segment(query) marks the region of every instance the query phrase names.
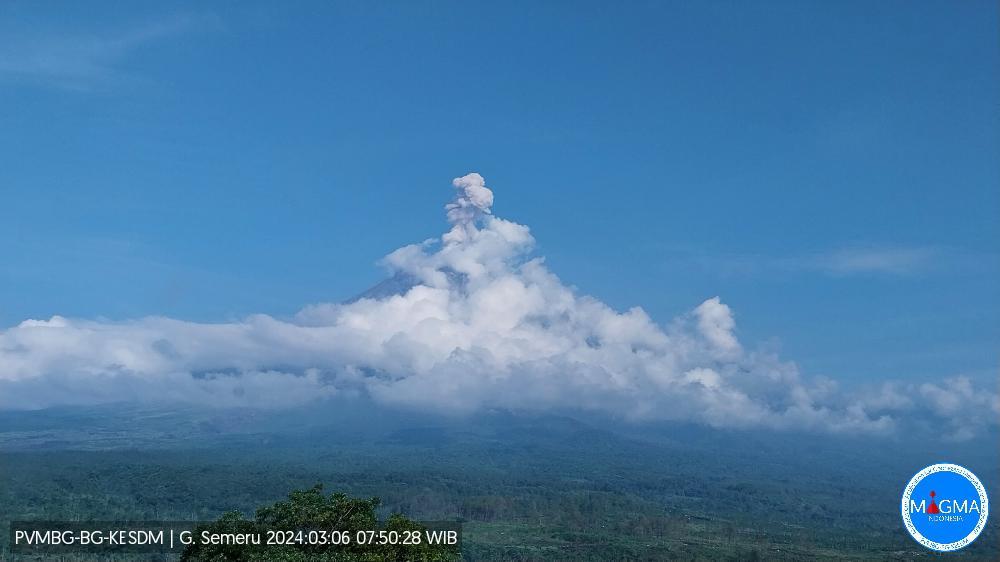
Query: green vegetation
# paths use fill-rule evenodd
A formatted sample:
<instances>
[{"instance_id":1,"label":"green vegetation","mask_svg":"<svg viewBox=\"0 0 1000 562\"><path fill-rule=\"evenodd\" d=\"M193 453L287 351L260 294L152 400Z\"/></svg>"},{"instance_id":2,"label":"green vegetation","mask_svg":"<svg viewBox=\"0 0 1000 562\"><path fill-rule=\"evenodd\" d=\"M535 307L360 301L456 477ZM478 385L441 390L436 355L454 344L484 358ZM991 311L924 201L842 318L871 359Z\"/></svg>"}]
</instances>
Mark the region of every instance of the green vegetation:
<instances>
[{"instance_id":1,"label":"green vegetation","mask_svg":"<svg viewBox=\"0 0 1000 562\"><path fill-rule=\"evenodd\" d=\"M228 512L212 524L196 529L197 537L206 532L219 535L232 534L254 534L267 537L269 531L278 531L277 537L286 536L282 531L289 531L287 544L237 545L231 544L203 544L199 542L186 547L180 559L186 562L262 561L296 562L301 561L373 562L393 561L444 562L460 559L459 554L443 545L431 544L425 540L403 544L401 540L379 544L375 541L360 544L354 537L380 536L376 533L393 533L395 537L423 537L427 528L397 513L392 514L383 525L378 525L376 510L380 503L378 498L362 499L352 498L342 493L323 495L321 484L309 489L290 492L287 500L258 509L254 521L247 521L239 511ZM321 530L324 538L331 536L346 537L346 544L333 544L328 540L314 540L295 541L296 531Z\"/></svg>"},{"instance_id":2,"label":"green vegetation","mask_svg":"<svg viewBox=\"0 0 1000 562\"><path fill-rule=\"evenodd\" d=\"M897 509L901 487L922 466L942 458L961 460L993 491L998 483L995 447L907 443L794 435L726 432L678 426L609 428L560 417L494 416L452 422L422 419L391 420L369 415L364 426L303 422L298 426L278 418L186 413L181 417L128 414L128 430L113 414L59 421L38 429L21 419L0 419L0 527L15 519L213 520L232 510L249 515L260 505L279 502L249 518L228 514L228 522L284 521L288 490L307 490L317 482L357 498L379 496L383 501L360 510L382 521L399 512L416 521L457 521L462 523L462 558L468 560L790 560L813 559L904 560L928 555L902 529ZM997 517L991 517L984 535L952 559L1000 560ZM358 501L306 491L298 503Z\"/></svg>"}]
</instances>

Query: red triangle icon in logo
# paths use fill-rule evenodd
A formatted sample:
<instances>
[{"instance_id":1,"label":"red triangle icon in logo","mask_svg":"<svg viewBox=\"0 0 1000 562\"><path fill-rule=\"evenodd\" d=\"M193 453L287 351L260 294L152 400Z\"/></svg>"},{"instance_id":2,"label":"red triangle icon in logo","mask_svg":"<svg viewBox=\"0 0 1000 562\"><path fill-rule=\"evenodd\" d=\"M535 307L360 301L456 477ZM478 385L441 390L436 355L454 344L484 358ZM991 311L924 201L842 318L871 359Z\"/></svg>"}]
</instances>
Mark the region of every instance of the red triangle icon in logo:
<instances>
[{"instance_id":1,"label":"red triangle icon in logo","mask_svg":"<svg viewBox=\"0 0 1000 562\"><path fill-rule=\"evenodd\" d=\"M934 498L936 495L935 491L932 490L930 493L931 498L931 502L926 512L928 514L939 514L940 510L934 500Z\"/></svg>"}]
</instances>

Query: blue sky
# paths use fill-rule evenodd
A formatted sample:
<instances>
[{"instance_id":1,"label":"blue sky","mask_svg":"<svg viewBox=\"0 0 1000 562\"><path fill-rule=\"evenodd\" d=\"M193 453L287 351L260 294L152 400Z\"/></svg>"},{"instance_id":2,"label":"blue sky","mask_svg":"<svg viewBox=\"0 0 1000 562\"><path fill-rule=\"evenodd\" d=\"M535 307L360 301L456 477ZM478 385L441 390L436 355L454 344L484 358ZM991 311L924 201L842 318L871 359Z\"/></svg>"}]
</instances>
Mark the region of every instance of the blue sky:
<instances>
[{"instance_id":1,"label":"blue sky","mask_svg":"<svg viewBox=\"0 0 1000 562\"><path fill-rule=\"evenodd\" d=\"M496 193L495 213L530 226L551 269L564 280L622 310L639 304L662 323L718 294L736 313L741 341L779 346L808 373L844 378L928 378L959 373L995 378L997 368L1000 182L998 14L995 2L637 2L613 7L606 3L295 3L94 5L7 3L0 12L0 326L51 316L122 319L154 315L218 322L260 312L283 317L310 303L345 300L384 276L374 262L397 247L443 233L451 178L478 170Z\"/></svg>"}]
</instances>

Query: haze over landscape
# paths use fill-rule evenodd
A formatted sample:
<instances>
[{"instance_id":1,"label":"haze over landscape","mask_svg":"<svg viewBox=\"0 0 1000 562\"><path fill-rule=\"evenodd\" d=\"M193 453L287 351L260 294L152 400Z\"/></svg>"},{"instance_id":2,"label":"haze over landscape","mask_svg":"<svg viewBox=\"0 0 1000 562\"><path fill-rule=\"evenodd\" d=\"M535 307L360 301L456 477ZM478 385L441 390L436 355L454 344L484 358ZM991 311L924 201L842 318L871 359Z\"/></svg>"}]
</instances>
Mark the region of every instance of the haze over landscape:
<instances>
[{"instance_id":1,"label":"haze over landscape","mask_svg":"<svg viewBox=\"0 0 1000 562\"><path fill-rule=\"evenodd\" d=\"M461 547L431 560L914 560L931 554L901 519L900 494L916 472L937 462L959 463L995 495L1000 486L1000 165L1000 4L985 0L598 2L124 2L0 2L0 525L0 560L19 559L6 530L16 521L202 521L227 528L325 502L373 527L395 516L461 528ZM965 560L1000 560L1000 518L992 514L973 543L947 556ZM288 560L309 559L316 551L284 545ZM217 560L209 550L185 557Z\"/></svg>"}]
</instances>

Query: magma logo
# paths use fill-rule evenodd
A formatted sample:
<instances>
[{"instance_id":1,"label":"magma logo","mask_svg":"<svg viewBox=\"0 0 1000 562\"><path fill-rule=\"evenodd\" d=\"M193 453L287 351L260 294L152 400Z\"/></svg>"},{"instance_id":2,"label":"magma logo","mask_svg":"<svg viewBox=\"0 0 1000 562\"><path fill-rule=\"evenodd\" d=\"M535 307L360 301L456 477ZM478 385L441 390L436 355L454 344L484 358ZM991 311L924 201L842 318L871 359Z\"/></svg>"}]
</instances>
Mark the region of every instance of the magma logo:
<instances>
[{"instance_id":1,"label":"magma logo","mask_svg":"<svg viewBox=\"0 0 1000 562\"><path fill-rule=\"evenodd\" d=\"M988 514L988 499L984 486L972 472L958 465L943 463L929 466L914 475L904 490L901 507L903 520L906 529L915 540L929 549L945 552L961 549L976 539L985 527Z\"/></svg>"}]
</instances>

